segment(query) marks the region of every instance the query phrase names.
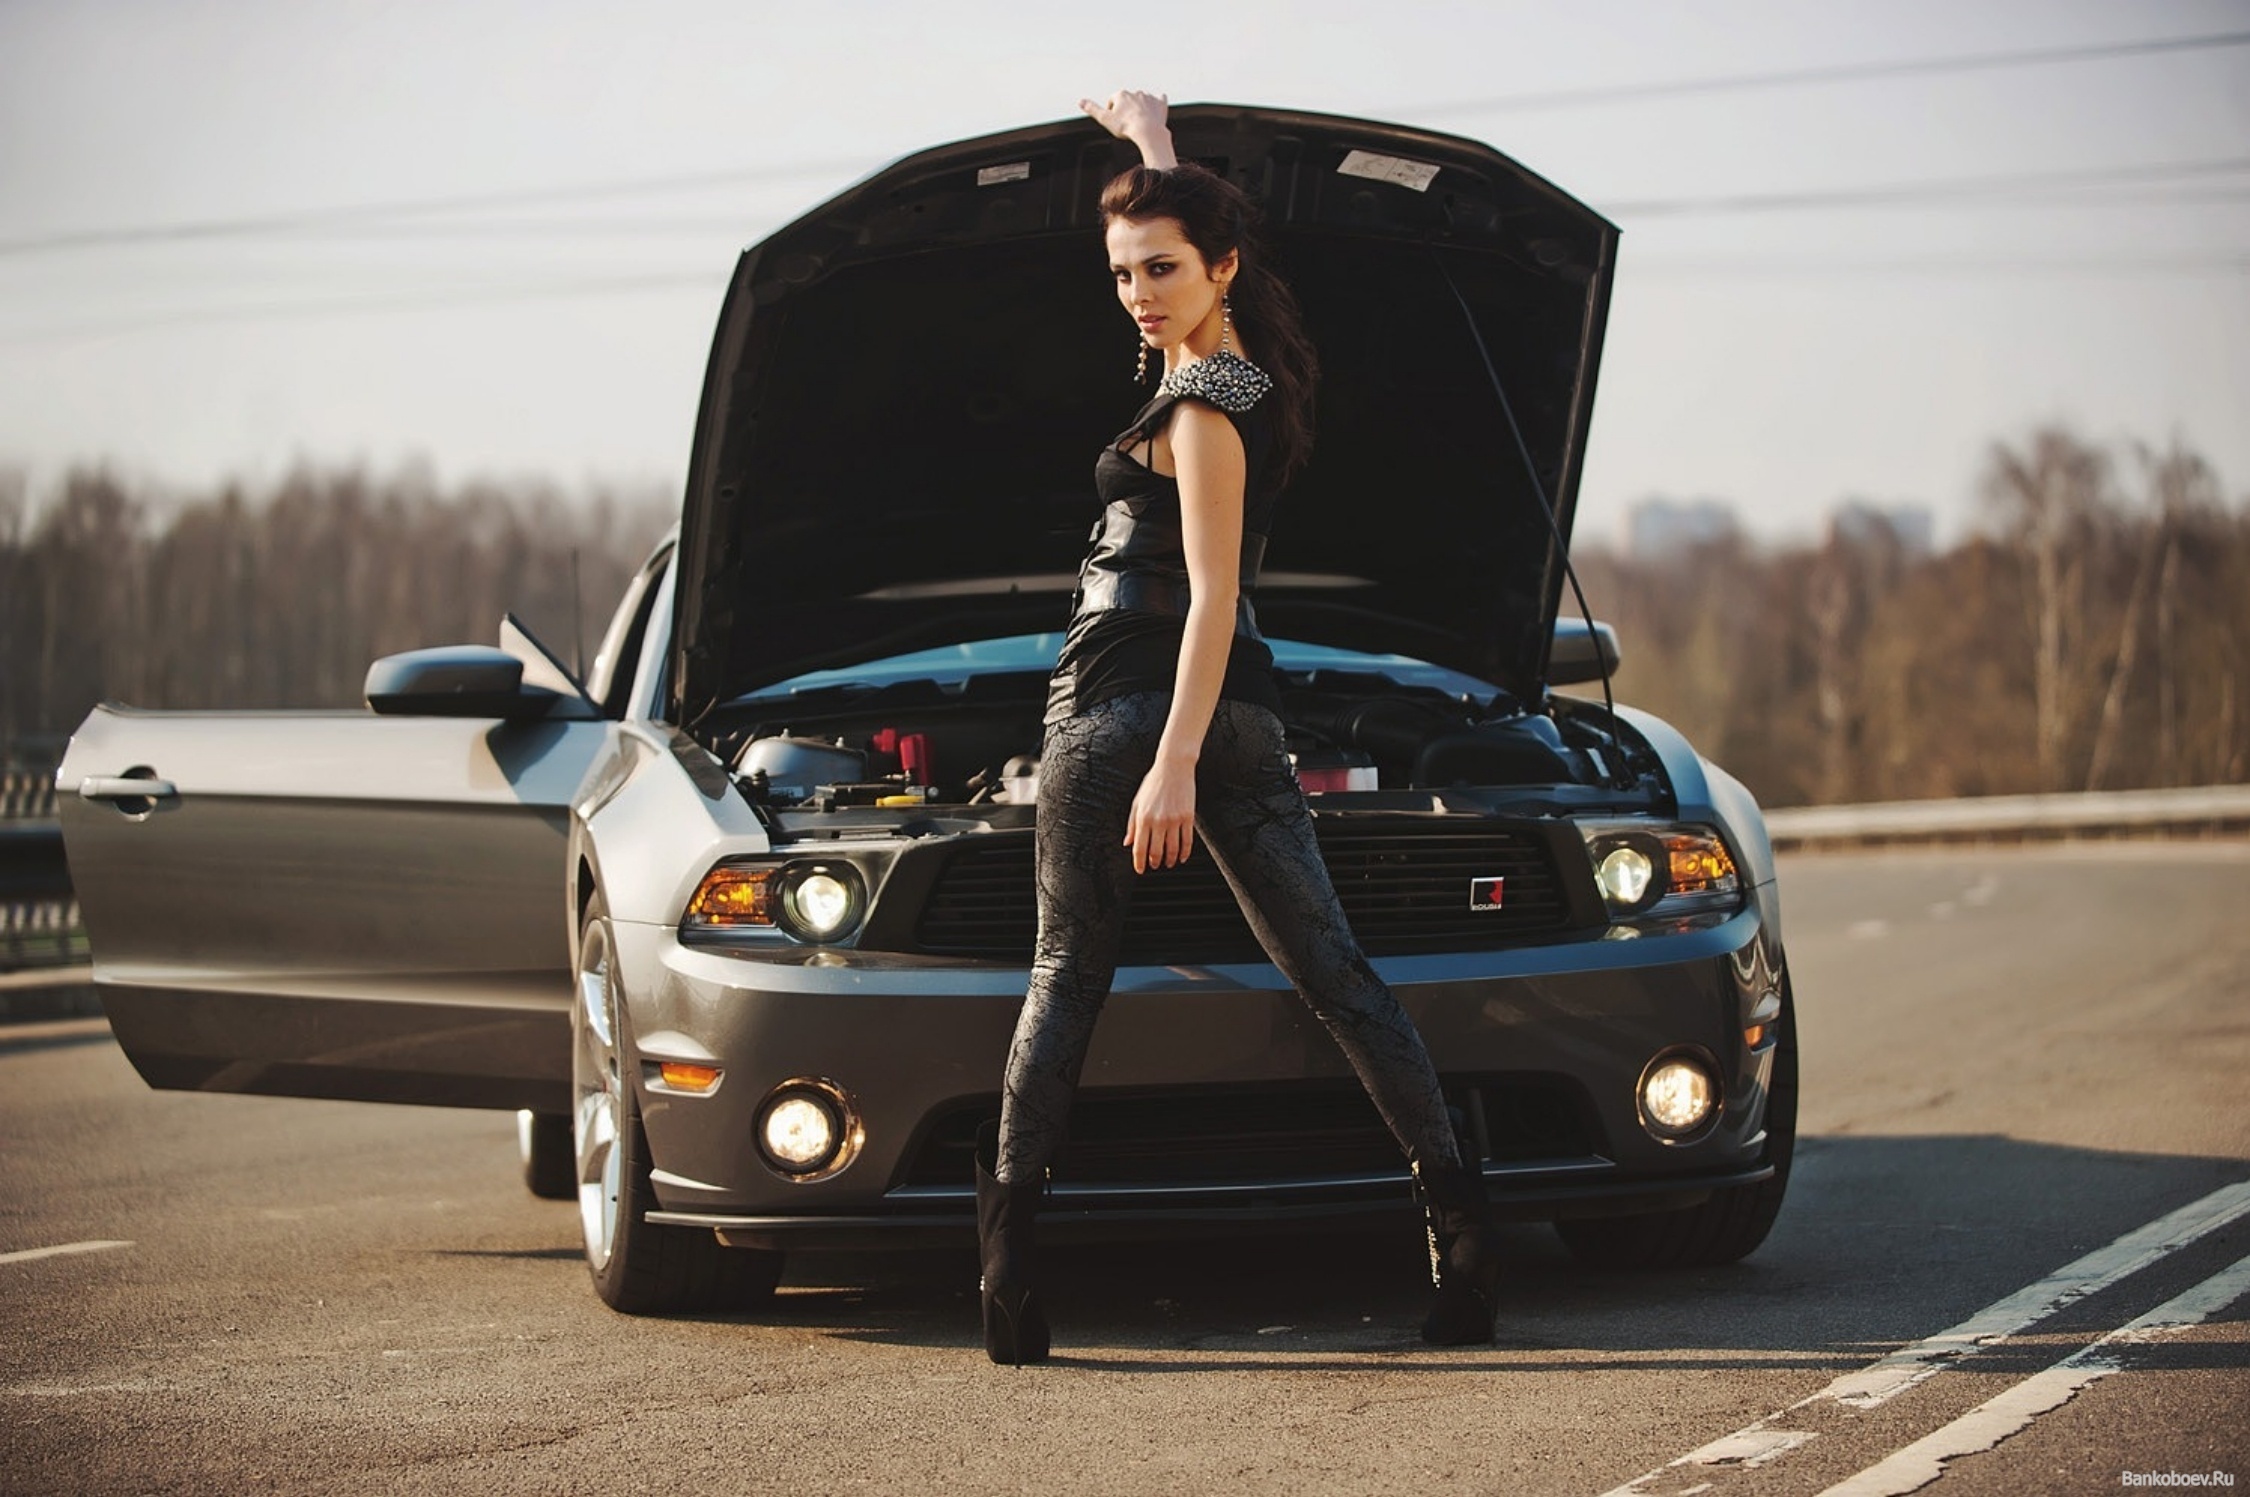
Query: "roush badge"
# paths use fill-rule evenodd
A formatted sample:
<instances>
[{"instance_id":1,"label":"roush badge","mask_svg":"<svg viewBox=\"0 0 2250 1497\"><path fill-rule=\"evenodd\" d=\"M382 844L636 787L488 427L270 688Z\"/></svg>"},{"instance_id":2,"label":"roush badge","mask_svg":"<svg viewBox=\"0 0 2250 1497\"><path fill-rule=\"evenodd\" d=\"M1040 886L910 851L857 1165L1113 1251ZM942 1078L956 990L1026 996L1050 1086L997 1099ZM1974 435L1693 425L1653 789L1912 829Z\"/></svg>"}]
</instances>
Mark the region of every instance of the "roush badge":
<instances>
[{"instance_id":1,"label":"roush badge","mask_svg":"<svg viewBox=\"0 0 2250 1497\"><path fill-rule=\"evenodd\" d=\"M1500 876L1474 877L1469 882L1469 909L1474 910L1500 910L1503 906L1503 890L1504 878Z\"/></svg>"}]
</instances>

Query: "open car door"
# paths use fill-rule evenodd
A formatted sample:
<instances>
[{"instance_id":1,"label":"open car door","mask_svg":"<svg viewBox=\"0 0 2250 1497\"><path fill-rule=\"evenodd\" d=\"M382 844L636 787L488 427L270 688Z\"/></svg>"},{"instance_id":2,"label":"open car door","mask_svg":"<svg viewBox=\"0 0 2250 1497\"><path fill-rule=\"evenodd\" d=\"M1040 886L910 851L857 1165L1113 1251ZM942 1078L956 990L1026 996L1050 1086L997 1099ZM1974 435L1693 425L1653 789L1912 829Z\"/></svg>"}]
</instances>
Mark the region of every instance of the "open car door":
<instances>
[{"instance_id":1,"label":"open car door","mask_svg":"<svg viewBox=\"0 0 2250 1497\"><path fill-rule=\"evenodd\" d=\"M387 716L365 711L153 712L103 705L78 730L58 772L58 803L71 874L92 943L95 981L121 1047L153 1087L565 1112L568 1108L569 957L565 869L571 802L611 729L567 672L510 618L501 641L546 702L535 721L455 715Z\"/></svg>"}]
</instances>

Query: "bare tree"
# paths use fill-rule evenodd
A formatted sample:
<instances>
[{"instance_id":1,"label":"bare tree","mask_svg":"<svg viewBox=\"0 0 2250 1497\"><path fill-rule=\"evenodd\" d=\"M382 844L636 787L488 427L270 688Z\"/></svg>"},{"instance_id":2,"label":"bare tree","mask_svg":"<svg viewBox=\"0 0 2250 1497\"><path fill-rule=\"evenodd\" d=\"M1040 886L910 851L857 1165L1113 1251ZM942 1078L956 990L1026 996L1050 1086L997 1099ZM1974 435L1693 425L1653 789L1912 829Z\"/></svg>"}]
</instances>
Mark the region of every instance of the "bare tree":
<instances>
[{"instance_id":1,"label":"bare tree","mask_svg":"<svg viewBox=\"0 0 2250 1497\"><path fill-rule=\"evenodd\" d=\"M2082 641L2087 550L2093 521L2107 500L2110 464L2106 456L2059 427L2035 431L2023 453L1995 443L1982 489L1986 505L1999 521L2002 536L2018 550L2033 583L2026 596L2027 620L2033 643L2034 738L2041 790L2064 788L2066 755L2072 726L2070 667Z\"/></svg>"}]
</instances>

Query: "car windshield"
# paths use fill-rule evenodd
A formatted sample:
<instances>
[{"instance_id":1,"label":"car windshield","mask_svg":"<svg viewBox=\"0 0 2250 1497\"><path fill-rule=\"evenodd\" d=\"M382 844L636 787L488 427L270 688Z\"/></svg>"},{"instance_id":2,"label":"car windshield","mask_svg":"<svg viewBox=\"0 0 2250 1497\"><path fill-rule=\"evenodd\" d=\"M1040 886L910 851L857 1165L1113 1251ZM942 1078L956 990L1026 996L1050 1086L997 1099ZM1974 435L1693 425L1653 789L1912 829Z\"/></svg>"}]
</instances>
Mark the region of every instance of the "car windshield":
<instances>
[{"instance_id":1,"label":"car windshield","mask_svg":"<svg viewBox=\"0 0 2250 1497\"><path fill-rule=\"evenodd\" d=\"M841 688L877 688L905 681L928 681L955 688L973 677L1015 673L1046 673L1052 670L1065 636L1056 631L975 641L903 654L857 665L809 672L779 682L738 699L742 704ZM1267 640L1280 671L1297 676L1325 670L1380 675L1403 687L1427 687L1453 695L1489 700L1499 689L1468 675L1401 655L1364 652L1275 638Z\"/></svg>"}]
</instances>

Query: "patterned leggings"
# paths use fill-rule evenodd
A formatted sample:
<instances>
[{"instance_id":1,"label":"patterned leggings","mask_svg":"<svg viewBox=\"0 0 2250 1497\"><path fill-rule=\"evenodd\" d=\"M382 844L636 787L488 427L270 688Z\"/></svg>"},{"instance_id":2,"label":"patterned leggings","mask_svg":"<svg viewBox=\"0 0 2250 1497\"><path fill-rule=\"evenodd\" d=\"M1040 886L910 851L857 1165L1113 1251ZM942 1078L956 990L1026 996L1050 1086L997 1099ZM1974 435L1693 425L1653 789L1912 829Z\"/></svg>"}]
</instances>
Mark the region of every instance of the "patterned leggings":
<instances>
[{"instance_id":1,"label":"patterned leggings","mask_svg":"<svg viewBox=\"0 0 2250 1497\"><path fill-rule=\"evenodd\" d=\"M1337 1043L1410 1161L1458 1163L1458 1147L1432 1064L1419 1032L1363 955L1342 912L1316 842L1309 809L1287 760L1282 724L1271 711L1253 704L1220 700L1197 765L1197 855L1213 856L1263 947ZM1169 692L1141 692L1105 701L1046 728L1036 817L1038 936L1035 959L1007 1065L997 1176L1015 1183L1038 1178L1059 1150L1096 1019L1111 986L1135 875L1123 836L1133 798L1150 767L1172 700Z\"/></svg>"}]
</instances>

